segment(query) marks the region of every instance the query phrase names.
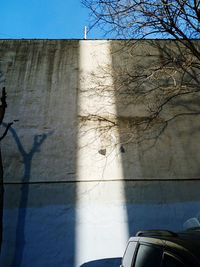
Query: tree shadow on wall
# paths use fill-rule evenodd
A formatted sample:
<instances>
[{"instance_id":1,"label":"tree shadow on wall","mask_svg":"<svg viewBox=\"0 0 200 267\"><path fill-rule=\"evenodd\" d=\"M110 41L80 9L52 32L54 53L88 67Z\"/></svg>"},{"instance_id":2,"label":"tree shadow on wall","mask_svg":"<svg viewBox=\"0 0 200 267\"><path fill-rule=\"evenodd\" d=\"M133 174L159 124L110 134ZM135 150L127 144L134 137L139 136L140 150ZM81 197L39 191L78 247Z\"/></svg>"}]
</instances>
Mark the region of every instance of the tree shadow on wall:
<instances>
[{"instance_id":1,"label":"tree shadow on wall","mask_svg":"<svg viewBox=\"0 0 200 267\"><path fill-rule=\"evenodd\" d=\"M19 207L17 219L16 234L16 239L14 255L13 260L11 265L12 267L21 266L25 244L25 230L26 210L28 201L29 189L29 183L31 176L31 174L32 160L35 154L40 152L40 148L48 136L52 135L53 133L54 132L50 132L46 134L34 135L32 147L29 152L26 151L21 141L14 128L10 126L9 130L11 133L16 143L18 149L22 158L24 166L24 172L21 183L21 194L19 203ZM3 126L5 127L8 125L4 123L3 122Z\"/></svg>"},{"instance_id":2,"label":"tree shadow on wall","mask_svg":"<svg viewBox=\"0 0 200 267\"><path fill-rule=\"evenodd\" d=\"M140 229L159 228L169 228L173 230L182 230L182 225L186 217L191 216L192 211L189 207L192 202L199 203L199 195L196 190L199 174L199 164L200 160L198 140L200 136L198 119L200 114L199 104L200 96L200 61L184 46L180 42L169 40L146 40L144 41L127 42L127 44L113 42L111 48L113 69L112 74L114 78L115 99L117 114L117 122L120 139L119 143L123 148L122 160L124 183L124 190L128 219L129 234L131 235ZM197 177L196 182L189 184L190 178ZM193 204L193 213L196 211Z\"/></svg>"}]
</instances>

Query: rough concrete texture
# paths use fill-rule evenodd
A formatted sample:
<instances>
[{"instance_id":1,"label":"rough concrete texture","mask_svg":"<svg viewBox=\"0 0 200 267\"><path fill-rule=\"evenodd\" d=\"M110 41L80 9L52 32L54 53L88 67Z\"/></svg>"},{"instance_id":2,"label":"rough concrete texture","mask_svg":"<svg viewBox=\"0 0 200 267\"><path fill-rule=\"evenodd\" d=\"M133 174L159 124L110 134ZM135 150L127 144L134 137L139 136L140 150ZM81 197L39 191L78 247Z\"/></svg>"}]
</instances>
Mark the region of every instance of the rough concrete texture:
<instances>
[{"instance_id":1,"label":"rough concrete texture","mask_svg":"<svg viewBox=\"0 0 200 267\"><path fill-rule=\"evenodd\" d=\"M0 87L7 86L8 106L2 131L8 121L19 120L12 127L2 145L5 175L4 240L0 261L0 265L4 267L30 266L77 267L87 262L86 266L93 266L104 259L121 257L128 237L138 230L151 228L163 228L173 230L182 230L184 225L190 225L191 221L198 224L200 204L199 189L199 141L198 111L199 95L195 93L178 97L164 108L158 121L147 133L139 128L135 127L135 123L142 121L149 115L149 106L154 107L161 99L163 90L158 95L145 93L157 86L177 89L183 79L181 70L169 64L169 68L160 70L152 75L151 70L163 63L163 50L167 55L172 54L174 58L184 50L180 45L172 41L145 41L128 43L124 41L32 40L0 40ZM149 77L139 86L134 76L141 74ZM171 119L163 132L159 134L162 122L167 119ZM133 88L137 88L144 94L132 96ZM188 83L191 77L184 76ZM190 110L194 115L186 115ZM199 74L196 73L196 78L198 83ZM113 261L114 267L117 261Z\"/></svg>"}]
</instances>

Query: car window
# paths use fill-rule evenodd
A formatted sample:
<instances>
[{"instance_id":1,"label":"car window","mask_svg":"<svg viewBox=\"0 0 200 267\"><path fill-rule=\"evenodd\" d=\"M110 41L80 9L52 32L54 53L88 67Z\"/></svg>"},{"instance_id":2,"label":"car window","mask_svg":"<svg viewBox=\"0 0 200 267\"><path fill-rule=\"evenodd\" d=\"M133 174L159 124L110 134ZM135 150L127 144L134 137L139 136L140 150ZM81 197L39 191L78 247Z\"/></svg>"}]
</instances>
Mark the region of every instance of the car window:
<instances>
[{"instance_id":1,"label":"car window","mask_svg":"<svg viewBox=\"0 0 200 267\"><path fill-rule=\"evenodd\" d=\"M134 267L160 267L161 262L162 258L162 251L160 248L153 246L145 245L141 244L143 245L140 245L138 250L135 262Z\"/></svg>"},{"instance_id":2,"label":"car window","mask_svg":"<svg viewBox=\"0 0 200 267\"><path fill-rule=\"evenodd\" d=\"M122 266L125 267L130 267L132 266L132 262L134 254L136 248L137 242L129 242L126 249L122 262Z\"/></svg>"},{"instance_id":3,"label":"car window","mask_svg":"<svg viewBox=\"0 0 200 267\"><path fill-rule=\"evenodd\" d=\"M179 259L173 255L172 255L165 253L163 259L162 263L162 267L186 267L186 265Z\"/></svg>"}]
</instances>

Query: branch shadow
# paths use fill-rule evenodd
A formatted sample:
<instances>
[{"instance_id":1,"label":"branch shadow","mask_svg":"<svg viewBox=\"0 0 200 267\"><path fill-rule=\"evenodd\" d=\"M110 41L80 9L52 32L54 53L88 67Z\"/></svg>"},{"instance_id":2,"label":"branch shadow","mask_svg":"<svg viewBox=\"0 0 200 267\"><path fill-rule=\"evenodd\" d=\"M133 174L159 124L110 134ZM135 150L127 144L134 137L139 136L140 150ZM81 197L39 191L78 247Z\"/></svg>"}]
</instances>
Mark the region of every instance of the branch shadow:
<instances>
[{"instance_id":1,"label":"branch shadow","mask_svg":"<svg viewBox=\"0 0 200 267\"><path fill-rule=\"evenodd\" d=\"M49 136L53 134L53 130L52 132L38 135L34 135L32 147L29 152L26 151L16 131L13 127L10 127L9 130L12 135L12 136L16 143L18 149L22 158L22 160L24 167L24 173L21 182L21 193L17 218L16 234L16 238L15 249L13 259L11 266L12 267L21 266L23 256L23 252L25 247L25 230L26 210L28 202L29 190L29 183L31 176L31 174L32 160L35 154L40 152L40 148L47 138ZM5 123L1 124L5 127L8 125Z\"/></svg>"},{"instance_id":2,"label":"branch shadow","mask_svg":"<svg viewBox=\"0 0 200 267\"><path fill-rule=\"evenodd\" d=\"M119 143L123 148L121 152L124 182L124 191L128 221L129 235L133 235L139 230L153 228L167 228L173 230L182 230L184 221L197 211L200 199L196 189L199 184L198 178L200 171L199 165L200 161L198 140L200 135L199 127L197 127L200 111L199 105L200 95L200 64L194 56L179 42L168 40L142 40L126 42L113 42L111 48L116 108L119 128Z\"/></svg>"}]
</instances>

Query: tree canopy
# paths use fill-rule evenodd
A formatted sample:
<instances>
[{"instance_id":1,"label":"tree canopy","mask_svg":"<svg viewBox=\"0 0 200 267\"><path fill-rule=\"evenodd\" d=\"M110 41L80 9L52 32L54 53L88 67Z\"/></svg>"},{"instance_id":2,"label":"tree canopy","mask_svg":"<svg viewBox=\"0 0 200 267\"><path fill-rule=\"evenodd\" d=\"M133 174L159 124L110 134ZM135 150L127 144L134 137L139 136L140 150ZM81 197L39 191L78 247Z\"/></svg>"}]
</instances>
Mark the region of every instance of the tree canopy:
<instances>
[{"instance_id":1,"label":"tree canopy","mask_svg":"<svg viewBox=\"0 0 200 267\"><path fill-rule=\"evenodd\" d=\"M111 29L121 36L128 37L137 37L141 38L148 37L162 37L189 38L200 38L200 32L199 26L200 20L200 8L199 10L200 1L196 0L153 0L149 1L141 0L82 0L83 4L91 10L93 17L101 23L103 22L109 24Z\"/></svg>"},{"instance_id":2,"label":"tree canopy","mask_svg":"<svg viewBox=\"0 0 200 267\"><path fill-rule=\"evenodd\" d=\"M144 42L137 42L137 40L128 41L121 43L122 51L120 47L115 50L125 53L124 58L130 58L128 62L120 60L120 55L117 54L113 48L111 52L115 63L112 67L115 74L114 82L115 84L114 92L116 99L121 99L117 102L128 106L136 100L140 99L147 108L147 115L143 121L138 121L134 122L134 126L140 127L139 136L144 139L144 131L148 134L156 129L154 137L160 136L171 121L181 117L199 115L199 105L194 104L199 101L200 57L200 42L193 39L200 39L200 0L82 0L83 4L91 11L91 28L95 25L99 26L107 33L109 37L114 35L118 38L129 39L151 39ZM166 41L157 41L153 39L174 39ZM107 86L102 82L102 86L107 90ZM135 129L130 129L131 137ZM100 90L98 83L97 90ZM146 104L149 100L150 105Z\"/></svg>"},{"instance_id":3,"label":"tree canopy","mask_svg":"<svg viewBox=\"0 0 200 267\"><path fill-rule=\"evenodd\" d=\"M148 38L170 38L184 40L184 44L200 59L199 52L193 44L192 45L191 39L196 39L200 38L200 0L119 0L82 0L82 2L91 12L91 16L93 19L92 25L97 24L108 34L111 33L117 37L126 39L135 38L141 39Z\"/></svg>"}]
</instances>

